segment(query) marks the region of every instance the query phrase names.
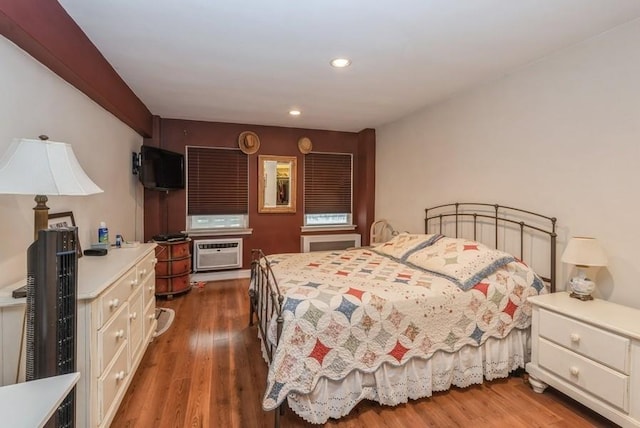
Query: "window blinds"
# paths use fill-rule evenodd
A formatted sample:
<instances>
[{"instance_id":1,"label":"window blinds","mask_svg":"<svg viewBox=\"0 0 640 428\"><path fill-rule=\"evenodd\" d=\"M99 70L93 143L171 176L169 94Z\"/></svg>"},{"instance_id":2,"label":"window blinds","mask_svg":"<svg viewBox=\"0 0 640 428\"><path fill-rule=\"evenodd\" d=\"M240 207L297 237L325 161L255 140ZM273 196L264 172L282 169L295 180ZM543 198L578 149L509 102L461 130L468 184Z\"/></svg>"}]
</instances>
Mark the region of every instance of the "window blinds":
<instances>
[{"instance_id":1,"label":"window blinds","mask_svg":"<svg viewBox=\"0 0 640 428\"><path fill-rule=\"evenodd\" d=\"M187 215L214 215L237 214L248 214L248 156L236 149L226 149L188 146L186 150L187 158Z\"/></svg>"},{"instance_id":2,"label":"window blinds","mask_svg":"<svg viewBox=\"0 0 640 428\"><path fill-rule=\"evenodd\" d=\"M346 213L352 213L352 154L308 153L304 159L304 204L305 214Z\"/></svg>"}]
</instances>

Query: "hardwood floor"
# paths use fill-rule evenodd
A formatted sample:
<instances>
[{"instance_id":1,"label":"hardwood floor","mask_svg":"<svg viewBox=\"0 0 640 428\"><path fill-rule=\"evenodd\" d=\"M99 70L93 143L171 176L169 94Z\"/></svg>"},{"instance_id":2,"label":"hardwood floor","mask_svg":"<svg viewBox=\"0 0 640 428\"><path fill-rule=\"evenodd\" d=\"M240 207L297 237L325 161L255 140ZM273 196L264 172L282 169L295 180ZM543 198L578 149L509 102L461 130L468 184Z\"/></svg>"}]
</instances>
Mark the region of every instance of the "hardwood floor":
<instances>
[{"instance_id":1,"label":"hardwood floor","mask_svg":"<svg viewBox=\"0 0 640 428\"><path fill-rule=\"evenodd\" d=\"M174 323L167 332L155 339L150 345L114 419L111 427L212 427L269 428L273 426L274 412L264 413L261 407L267 369L261 355L255 326L248 328L248 309L247 280L232 280L208 283L172 300L158 300L158 307L171 307L176 311ZM535 394L520 376L463 389L458 388L397 407L388 407L369 402L362 402L348 416L338 420L331 420L324 426L337 427L503 427L607 427L616 426L550 388L543 394ZM282 420L281 427L313 427L288 410Z\"/></svg>"}]
</instances>

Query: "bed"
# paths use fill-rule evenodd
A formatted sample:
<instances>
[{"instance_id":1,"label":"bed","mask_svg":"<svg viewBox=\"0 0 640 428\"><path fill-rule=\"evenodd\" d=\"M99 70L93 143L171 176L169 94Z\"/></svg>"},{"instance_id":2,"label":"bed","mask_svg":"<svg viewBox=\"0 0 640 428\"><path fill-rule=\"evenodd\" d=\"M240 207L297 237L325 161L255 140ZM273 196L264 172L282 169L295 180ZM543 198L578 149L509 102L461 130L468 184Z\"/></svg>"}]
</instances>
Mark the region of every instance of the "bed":
<instances>
[{"instance_id":1,"label":"bed","mask_svg":"<svg viewBox=\"0 0 640 428\"><path fill-rule=\"evenodd\" d=\"M555 290L556 219L524 210L492 204L454 203L426 209L424 234L400 233L388 241L375 246L336 251L266 255L254 249L250 285L250 325L256 319L264 357L269 365L267 384L263 402L264 411L275 410L276 427L285 404L306 421L318 424L346 415L361 401L365 399L392 406L448 389L452 386L463 387L506 376L514 370L524 367L530 356L529 343L531 312L527 297ZM546 260L548 276L539 275L524 261L529 258L539 262L542 256ZM540 250L540 239L546 242Z\"/></svg>"}]
</instances>

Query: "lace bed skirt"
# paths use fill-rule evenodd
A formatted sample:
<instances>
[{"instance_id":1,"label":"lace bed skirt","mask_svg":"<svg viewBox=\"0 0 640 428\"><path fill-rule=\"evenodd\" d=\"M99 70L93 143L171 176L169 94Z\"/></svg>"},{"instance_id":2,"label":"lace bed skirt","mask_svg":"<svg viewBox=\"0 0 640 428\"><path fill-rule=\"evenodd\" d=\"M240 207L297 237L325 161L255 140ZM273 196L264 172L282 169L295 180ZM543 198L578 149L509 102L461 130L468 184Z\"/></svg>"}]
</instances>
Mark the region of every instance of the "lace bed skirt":
<instances>
[{"instance_id":1,"label":"lace bed skirt","mask_svg":"<svg viewBox=\"0 0 640 428\"><path fill-rule=\"evenodd\" d=\"M330 418L339 418L346 415L361 401L366 399L390 406L406 403L410 399L415 399L432 396L433 392L448 390L452 386L467 387L473 384L481 384L484 379L488 380L507 377L510 372L518 368L523 368L530 358L530 329L522 330L515 329L504 339L489 338L481 347L466 346L454 353L438 351L428 360L414 358L401 367L397 367L385 364L372 374L355 371L342 380L336 381L324 378L319 380L314 390L307 394L299 394L293 393L288 396L288 405L297 414L309 423L323 424Z\"/></svg>"}]
</instances>

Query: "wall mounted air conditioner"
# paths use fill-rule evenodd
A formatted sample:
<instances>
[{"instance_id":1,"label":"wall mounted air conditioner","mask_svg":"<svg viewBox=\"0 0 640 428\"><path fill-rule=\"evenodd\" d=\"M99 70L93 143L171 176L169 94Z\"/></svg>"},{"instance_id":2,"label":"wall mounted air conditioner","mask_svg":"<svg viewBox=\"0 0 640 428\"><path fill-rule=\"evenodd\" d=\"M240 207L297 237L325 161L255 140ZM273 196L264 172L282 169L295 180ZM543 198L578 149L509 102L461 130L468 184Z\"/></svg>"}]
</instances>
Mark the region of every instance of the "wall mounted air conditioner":
<instances>
[{"instance_id":1,"label":"wall mounted air conditioner","mask_svg":"<svg viewBox=\"0 0 640 428\"><path fill-rule=\"evenodd\" d=\"M301 252L325 251L332 250L340 250L355 247L361 247L361 234L353 234L340 234L318 235L305 235L301 236Z\"/></svg>"},{"instance_id":2,"label":"wall mounted air conditioner","mask_svg":"<svg viewBox=\"0 0 640 428\"><path fill-rule=\"evenodd\" d=\"M194 272L242 268L242 238L232 238L230 239L220 239L194 240Z\"/></svg>"}]
</instances>

